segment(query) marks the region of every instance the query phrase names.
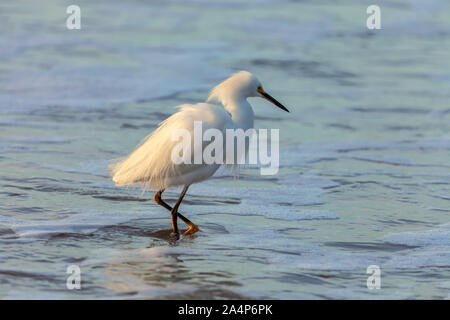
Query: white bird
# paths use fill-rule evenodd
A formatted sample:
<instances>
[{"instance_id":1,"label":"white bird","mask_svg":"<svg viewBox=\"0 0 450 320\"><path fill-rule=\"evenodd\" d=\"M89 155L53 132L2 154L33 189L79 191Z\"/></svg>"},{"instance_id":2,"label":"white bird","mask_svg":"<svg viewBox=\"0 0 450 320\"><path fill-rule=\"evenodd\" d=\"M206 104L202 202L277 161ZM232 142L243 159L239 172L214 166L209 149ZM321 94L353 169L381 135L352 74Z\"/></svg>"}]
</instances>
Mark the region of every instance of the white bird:
<instances>
[{"instance_id":1,"label":"white bird","mask_svg":"<svg viewBox=\"0 0 450 320\"><path fill-rule=\"evenodd\" d=\"M172 149L178 142L172 140L172 135L175 130L184 129L192 133L194 126L194 121L202 121L203 129L214 128L220 130L225 136L225 130L231 128L246 130L253 127L254 119L254 111L246 99L250 97L261 97L269 101L285 111L290 112L284 106L264 91L260 81L248 71L241 71L234 74L211 90L207 102L216 101L223 105L208 103L186 104L178 106L179 110L161 123L158 128L144 139L129 156L110 166L112 178L116 186L122 186L143 183L144 190L149 188L157 191L154 197L155 202L170 211L173 231L171 237L180 238L177 220L179 216L190 228L183 234L192 234L199 231L199 227L177 211L190 185L207 179L213 175L221 164L188 164L184 163L176 164L171 159ZM185 186L173 208L161 199L161 195L168 187L175 187L181 185Z\"/></svg>"}]
</instances>

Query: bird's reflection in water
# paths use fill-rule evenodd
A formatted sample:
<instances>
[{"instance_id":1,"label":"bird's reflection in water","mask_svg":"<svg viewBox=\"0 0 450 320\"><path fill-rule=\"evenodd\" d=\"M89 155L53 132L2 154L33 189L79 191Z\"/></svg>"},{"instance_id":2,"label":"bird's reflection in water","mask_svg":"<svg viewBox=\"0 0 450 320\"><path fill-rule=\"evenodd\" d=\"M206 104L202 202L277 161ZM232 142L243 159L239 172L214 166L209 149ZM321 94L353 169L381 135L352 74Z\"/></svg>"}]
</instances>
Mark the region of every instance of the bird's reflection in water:
<instances>
[{"instance_id":1,"label":"bird's reflection in water","mask_svg":"<svg viewBox=\"0 0 450 320\"><path fill-rule=\"evenodd\" d=\"M107 289L126 294L140 295L141 294L154 298L167 295L177 291L181 292L188 289L189 285L185 284L189 277L188 275L189 271L184 266L179 254L170 254L166 252L167 247L161 246L155 246L143 249L133 250L120 257L116 257L114 262L102 265L105 269L104 273L106 277L106 281L104 285Z\"/></svg>"},{"instance_id":2,"label":"bird's reflection in water","mask_svg":"<svg viewBox=\"0 0 450 320\"><path fill-rule=\"evenodd\" d=\"M148 234L149 236L163 241L167 241L170 246L176 246L178 241L171 236L172 230L170 229L160 229L162 230L157 230L149 232ZM182 236L181 240L192 242L197 238L197 234L188 234ZM188 229L184 230L180 230L183 232L187 230Z\"/></svg>"},{"instance_id":3,"label":"bird's reflection in water","mask_svg":"<svg viewBox=\"0 0 450 320\"><path fill-rule=\"evenodd\" d=\"M241 286L241 284L231 280L234 276L228 272L194 272L188 265L192 263L197 265L205 262L202 255L189 250L191 243L195 242L196 236L184 236L178 241L170 241L171 229L151 231L150 236L155 239L148 248L122 251L117 256L111 257L110 262L103 264L105 279L103 285L106 289L135 298L142 298L157 299L162 298L185 299L209 299L218 298L237 299L244 297L228 289Z\"/></svg>"}]
</instances>

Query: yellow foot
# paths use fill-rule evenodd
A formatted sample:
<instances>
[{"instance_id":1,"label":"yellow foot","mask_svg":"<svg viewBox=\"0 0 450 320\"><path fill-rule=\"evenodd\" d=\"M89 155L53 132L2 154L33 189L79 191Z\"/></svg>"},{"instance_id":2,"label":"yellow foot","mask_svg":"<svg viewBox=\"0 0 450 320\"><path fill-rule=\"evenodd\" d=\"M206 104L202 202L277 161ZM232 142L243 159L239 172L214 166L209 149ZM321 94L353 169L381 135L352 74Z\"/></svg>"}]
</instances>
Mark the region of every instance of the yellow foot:
<instances>
[{"instance_id":1,"label":"yellow foot","mask_svg":"<svg viewBox=\"0 0 450 320\"><path fill-rule=\"evenodd\" d=\"M199 231L199 229L197 225L195 224L191 224L193 225L189 225L189 229L184 232L184 235L193 234Z\"/></svg>"}]
</instances>

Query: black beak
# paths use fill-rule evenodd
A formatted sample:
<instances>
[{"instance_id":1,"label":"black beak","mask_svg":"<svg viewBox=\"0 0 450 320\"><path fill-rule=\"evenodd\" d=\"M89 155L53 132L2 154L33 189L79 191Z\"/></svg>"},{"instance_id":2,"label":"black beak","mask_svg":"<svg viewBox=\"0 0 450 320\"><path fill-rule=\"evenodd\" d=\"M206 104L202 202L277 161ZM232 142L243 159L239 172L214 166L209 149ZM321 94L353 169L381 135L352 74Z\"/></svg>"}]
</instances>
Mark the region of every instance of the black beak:
<instances>
[{"instance_id":1,"label":"black beak","mask_svg":"<svg viewBox=\"0 0 450 320\"><path fill-rule=\"evenodd\" d=\"M264 98L278 107L283 110L287 112L289 112L289 110L280 103L274 98L262 90L258 90L258 91Z\"/></svg>"}]
</instances>

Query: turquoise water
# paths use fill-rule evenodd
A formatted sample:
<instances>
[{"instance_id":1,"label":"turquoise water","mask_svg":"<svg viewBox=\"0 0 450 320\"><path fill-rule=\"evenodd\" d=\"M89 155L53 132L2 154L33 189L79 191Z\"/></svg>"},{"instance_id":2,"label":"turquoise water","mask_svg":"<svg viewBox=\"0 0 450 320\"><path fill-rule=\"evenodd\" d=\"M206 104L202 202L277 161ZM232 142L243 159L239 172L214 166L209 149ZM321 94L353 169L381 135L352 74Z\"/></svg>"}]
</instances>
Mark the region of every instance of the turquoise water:
<instances>
[{"instance_id":1,"label":"turquoise water","mask_svg":"<svg viewBox=\"0 0 450 320\"><path fill-rule=\"evenodd\" d=\"M3 1L0 5L0 146L0 298L194 298L357 299L450 298L450 36L450 5L445 1L379 1L383 29L370 31L365 27L368 2L360 1L193 1L189 6L183 1L144 2L136 1L78 1L82 14L82 30L66 30L65 25L67 1ZM192 186L180 211L198 224L202 231L175 244L167 241L170 220L168 212L154 204L151 193L140 194L140 189L115 188L105 170L110 160L126 154L180 103L204 101L210 89L231 73L242 68L256 74L266 89L292 111L287 115L262 100L250 99L255 111L257 128L280 128L280 172L274 176L261 176L258 169L246 169L235 182L228 171L219 172L214 179ZM66 268L77 264L81 270L81 290L66 289ZM381 270L381 289L369 290L366 285L368 265L378 265ZM180 189L164 193L169 202L175 201Z\"/></svg>"}]
</instances>

